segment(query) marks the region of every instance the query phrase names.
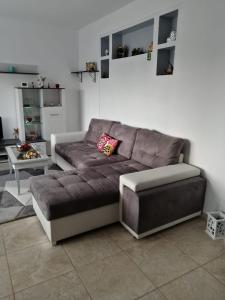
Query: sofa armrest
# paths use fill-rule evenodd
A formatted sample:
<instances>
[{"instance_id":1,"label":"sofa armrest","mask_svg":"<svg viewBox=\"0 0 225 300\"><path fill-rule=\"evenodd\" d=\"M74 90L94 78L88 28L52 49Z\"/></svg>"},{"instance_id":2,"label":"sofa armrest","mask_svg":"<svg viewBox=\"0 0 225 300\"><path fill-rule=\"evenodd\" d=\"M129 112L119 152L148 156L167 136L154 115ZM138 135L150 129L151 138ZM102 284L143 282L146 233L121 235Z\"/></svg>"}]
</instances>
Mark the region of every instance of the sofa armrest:
<instances>
[{"instance_id":1,"label":"sofa armrest","mask_svg":"<svg viewBox=\"0 0 225 300\"><path fill-rule=\"evenodd\" d=\"M78 132L71 132L55 134L51 134L51 155L53 162L56 162L55 155L55 145L61 143L78 142L79 142L83 141L86 134L86 131L80 131Z\"/></svg>"},{"instance_id":2,"label":"sofa armrest","mask_svg":"<svg viewBox=\"0 0 225 300\"><path fill-rule=\"evenodd\" d=\"M133 191L136 192L144 190L163 185L167 184L186 179L200 175L200 169L196 167L183 163L178 163L180 164L166 166L133 173L129 174L121 175L120 178L120 189L121 195L123 190L123 186L126 186Z\"/></svg>"}]
</instances>

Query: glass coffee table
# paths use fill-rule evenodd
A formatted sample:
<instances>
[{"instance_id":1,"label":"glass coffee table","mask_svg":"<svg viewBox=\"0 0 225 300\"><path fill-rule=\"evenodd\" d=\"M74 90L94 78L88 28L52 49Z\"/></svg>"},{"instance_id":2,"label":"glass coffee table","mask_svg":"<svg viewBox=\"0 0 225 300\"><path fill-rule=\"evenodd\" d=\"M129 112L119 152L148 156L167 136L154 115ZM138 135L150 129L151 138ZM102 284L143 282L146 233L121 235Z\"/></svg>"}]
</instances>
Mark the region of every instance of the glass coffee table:
<instances>
[{"instance_id":1,"label":"glass coffee table","mask_svg":"<svg viewBox=\"0 0 225 300\"><path fill-rule=\"evenodd\" d=\"M21 152L17 151L17 146L9 146L5 148L7 152L10 170L10 174L12 174L12 170L14 169L15 173L15 179L17 183L18 193L19 196L20 192L20 181L19 172L21 169L34 168L44 168L44 173L46 174L48 173L48 169L49 157L45 154L43 154L39 152L39 157L35 158L27 159L18 159L19 153Z\"/></svg>"}]
</instances>

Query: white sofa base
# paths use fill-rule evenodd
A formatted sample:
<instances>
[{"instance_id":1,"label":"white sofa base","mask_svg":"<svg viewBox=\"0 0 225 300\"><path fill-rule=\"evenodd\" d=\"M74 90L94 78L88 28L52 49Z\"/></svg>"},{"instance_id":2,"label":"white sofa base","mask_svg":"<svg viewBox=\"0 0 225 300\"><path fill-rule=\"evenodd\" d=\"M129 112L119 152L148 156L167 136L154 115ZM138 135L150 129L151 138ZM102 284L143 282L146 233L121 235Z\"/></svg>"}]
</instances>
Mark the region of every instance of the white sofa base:
<instances>
[{"instance_id":1,"label":"white sofa base","mask_svg":"<svg viewBox=\"0 0 225 300\"><path fill-rule=\"evenodd\" d=\"M105 226L119 221L119 217L118 213L119 209L119 203L115 203L111 205L104 206L99 208L87 211L48 221L43 214L38 205L34 197L32 197L33 207L43 227L43 228L47 235L51 243L54 245L59 241L85 232Z\"/></svg>"},{"instance_id":2,"label":"white sofa base","mask_svg":"<svg viewBox=\"0 0 225 300\"><path fill-rule=\"evenodd\" d=\"M122 221L120 219L120 223L137 239L140 239L152 234L156 233L160 231L176 225L183 222L199 216L203 213L200 211L195 213L184 217L169 223L163 225L155 228L151 230L150 230L138 235L137 233L132 230L129 226Z\"/></svg>"}]
</instances>

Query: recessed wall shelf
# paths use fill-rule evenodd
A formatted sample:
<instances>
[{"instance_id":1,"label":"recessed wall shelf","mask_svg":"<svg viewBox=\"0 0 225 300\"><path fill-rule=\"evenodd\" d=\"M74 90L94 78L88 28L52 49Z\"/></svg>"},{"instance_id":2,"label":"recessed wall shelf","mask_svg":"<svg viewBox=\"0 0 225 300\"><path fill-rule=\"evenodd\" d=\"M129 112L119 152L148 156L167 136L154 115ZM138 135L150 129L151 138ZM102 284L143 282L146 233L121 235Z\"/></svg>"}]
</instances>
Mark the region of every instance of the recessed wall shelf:
<instances>
[{"instance_id":1,"label":"recessed wall shelf","mask_svg":"<svg viewBox=\"0 0 225 300\"><path fill-rule=\"evenodd\" d=\"M101 60L101 77L102 79L106 79L109 78L109 59L103 59L105 60Z\"/></svg>"},{"instance_id":2,"label":"recessed wall shelf","mask_svg":"<svg viewBox=\"0 0 225 300\"><path fill-rule=\"evenodd\" d=\"M92 78L93 82L96 82L96 73L100 72L97 70L93 71L75 71L71 72L71 74L75 74L80 80L81 83L83 80L83 73L88 73L91 78Z\"/></svg>"},{"instance_id":3,"label":"recessed wall shelf","mask_svg":"<svg viewBox=\"0 0 225 300\"><path fill-rule=\"evenodd\" d=\"M177 26L178 14L178 10L174 10L159 17L158 43L157 48L157 66L156 75L173 75L174 67L175 50L176 44ZM174 31L175 40L171 40L171 32L172 32Z\"/></svg>"},{"instance_id":4,"label":"recessed wall shelf","mask_svg":"<svg viewBox=\"0 0 225 300\"><path fill-rule=\"evenodd\" d=\"M154 19L151 19L146 21L118 32L112 34L112 59L116 59L125 58L131 56L132 56L132 50L135 49L141 49L143 53L139 53L141 54L145 53L149 45L153 40ZM118 47L121 47L119 46L125 47L126 45L127 49L127 53L123 55L122 53L121 57L118 53Z\"/></svg>"},{"instance_id":5,"label":"recessed wall shelf","mask_svg":"<svg viewBox=\"0 0 225 300\"><path fill-rule=\"evenodd\" d=\"M167 74L166 70L167 70L169 63L171 63L173 67L174 65L175 47L170 47L161 49L158 50L157 67L157 75L172 75L173 73L173 71L172 74Z\"/></svg>"},{"instance_id":6,"label":"recessed wall shelf","mask_svg":"<svg viewBox=\"0 0 225 300\"><path fill-rule=\"evenodd\" d=\"M176 10L160 16L159 21L159 29L158 40L158 44L162 44L167 42L167 39L170 35L171 31L176 31L177 29L178 10Z\"/></svg>"}]
</instances>

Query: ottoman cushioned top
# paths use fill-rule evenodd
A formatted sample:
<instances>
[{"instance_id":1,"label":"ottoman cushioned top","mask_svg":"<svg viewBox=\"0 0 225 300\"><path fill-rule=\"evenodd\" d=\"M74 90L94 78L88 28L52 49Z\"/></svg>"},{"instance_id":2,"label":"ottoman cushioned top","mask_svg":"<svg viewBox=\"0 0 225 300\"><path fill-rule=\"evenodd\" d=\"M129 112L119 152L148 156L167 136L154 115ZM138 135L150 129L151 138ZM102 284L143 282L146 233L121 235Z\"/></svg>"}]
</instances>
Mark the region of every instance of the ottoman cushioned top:
<instances>
[{"instance_id":1,"label":"ottoman cushioned top","mask_svg":"<svg viewBox=\"0 0 225 300\"><path fill-rule=\"evenodd\" d=\"M114 203L119 201L119 176L126 173L129 173L147 169L147 167L131 160L127 161L121 162L108 165L104 165L93 168L86 169L78 171L74 170L64 172L62 171L56 171L49 175L36 176L31 178L31 190L38 205L46 219L49 220L55 219L93 209Z\"/></svg>"}]
</instances>

